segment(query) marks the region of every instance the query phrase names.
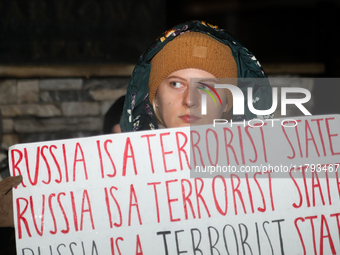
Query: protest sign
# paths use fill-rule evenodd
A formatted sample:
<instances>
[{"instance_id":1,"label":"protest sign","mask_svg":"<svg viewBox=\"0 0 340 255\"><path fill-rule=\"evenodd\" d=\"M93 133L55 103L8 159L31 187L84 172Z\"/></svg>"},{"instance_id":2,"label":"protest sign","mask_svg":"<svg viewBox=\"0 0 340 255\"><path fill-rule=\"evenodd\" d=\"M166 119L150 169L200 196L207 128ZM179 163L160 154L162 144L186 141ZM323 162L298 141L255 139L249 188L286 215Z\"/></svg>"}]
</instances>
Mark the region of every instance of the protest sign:
<instances>
[{"instance_id":1,"label":"protest sign","mask_svg":"<svg viewBox=\"0 0 340 255\"><path fill-rule=\"evenodd\" d=\"M340 115L325 115L266 121L230 123L213 126L190 127L98 136L94 137L14 145L9 150L11 175L23 175L23 181L13 192L14 215L16 231L17 253L25 255L66 254L236 254L340 254L340 184L338 172L340 164Z\"/></svg>"}]
</instances>

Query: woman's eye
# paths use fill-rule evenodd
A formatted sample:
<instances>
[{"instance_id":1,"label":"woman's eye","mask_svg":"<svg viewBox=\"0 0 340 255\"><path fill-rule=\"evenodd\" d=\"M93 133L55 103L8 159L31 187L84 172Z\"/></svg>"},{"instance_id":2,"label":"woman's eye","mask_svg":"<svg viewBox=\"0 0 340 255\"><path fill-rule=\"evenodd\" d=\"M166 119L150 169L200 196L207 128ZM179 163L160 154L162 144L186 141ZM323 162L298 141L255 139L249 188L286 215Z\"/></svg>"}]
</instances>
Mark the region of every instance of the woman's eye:
<instances>
[{"instance_id":1,"label":"woman's eye","mask_svg":"<svg viewBox=\"0 0 340 255\"><path fill-rule=\"evenodd\" d=\"M181 88L183 85L179 82L170 82L170 86L174 88Z\"/></svg>"}]
</instances>

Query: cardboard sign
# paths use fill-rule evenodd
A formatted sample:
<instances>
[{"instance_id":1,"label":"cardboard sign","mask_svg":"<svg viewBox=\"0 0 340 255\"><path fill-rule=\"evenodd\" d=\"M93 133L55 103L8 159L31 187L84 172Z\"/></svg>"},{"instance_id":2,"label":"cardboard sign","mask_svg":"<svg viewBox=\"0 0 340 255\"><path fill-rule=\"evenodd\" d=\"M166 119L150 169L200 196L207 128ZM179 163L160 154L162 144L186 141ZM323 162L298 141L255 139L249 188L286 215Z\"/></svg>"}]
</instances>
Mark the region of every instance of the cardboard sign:
<instances>
[{"instance_id":1,"label":"cardboard sign","mask_svg":"<svg viewBox=\"0 0 340 255\"><path fill-rule=\"evenodd\" d=\"M340 165L340 115L304 117L286 120L257 121L190 128L166 129L74 139L15 145L9 149L11 175L23 175L23 182L13 191L14 215L16 231L17 253L25 255L64 254L238 254L340 254L340 182L338 172Z\"/></svg>"}]
</instances>

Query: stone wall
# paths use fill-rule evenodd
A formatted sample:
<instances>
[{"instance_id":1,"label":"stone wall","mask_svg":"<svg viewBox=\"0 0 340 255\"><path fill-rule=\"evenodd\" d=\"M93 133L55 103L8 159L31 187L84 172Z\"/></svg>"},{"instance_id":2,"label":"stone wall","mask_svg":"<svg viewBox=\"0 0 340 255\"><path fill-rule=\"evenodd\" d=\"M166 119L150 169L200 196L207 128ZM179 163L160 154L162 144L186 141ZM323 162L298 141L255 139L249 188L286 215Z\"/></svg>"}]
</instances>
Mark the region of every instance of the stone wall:
<instances>
[{"instance_id":1,"label":"stone wall","mask_svg":"<svg viewBox=\"0 0 340 255\"><path fill-rule=\"evenodd\" d=\"M93 78L89 79L75 78L35 79L5 79L0 80L0 109L2 113L3 121L3 143L8 146L19 143L90 136L102 134L103 117L107 110L115 100L125 93L129 81L129 77L118 77L116 78Z\"/></svg>"},{"instance_id":2,"label":"stone wall","mask_svg":"<svg viewBox=\"0 0 340 255\"><path fill-rule=\"evenodd\" d=\"M0 80L0 110L2 111L3 123L3 143L8 146L19 143L82 137L102 134L103 118L105 113L115 100L125 93L129 81L129 77L118 77L116 78L93 78L89 79L83 78L25 79L14 79ZM302 79L297 76L285 75L269 75L270 82L273 87L278 87L280 92L280 87L304 87L313 93L313 79L306 78ZM280 105L279 103L277 109L274 114L276 118L302 115L301 111L292 105L287 108L287 116L281 116ZM313 97L305 106L310 112L313 106Z\"/></svg>"}]
</instances>

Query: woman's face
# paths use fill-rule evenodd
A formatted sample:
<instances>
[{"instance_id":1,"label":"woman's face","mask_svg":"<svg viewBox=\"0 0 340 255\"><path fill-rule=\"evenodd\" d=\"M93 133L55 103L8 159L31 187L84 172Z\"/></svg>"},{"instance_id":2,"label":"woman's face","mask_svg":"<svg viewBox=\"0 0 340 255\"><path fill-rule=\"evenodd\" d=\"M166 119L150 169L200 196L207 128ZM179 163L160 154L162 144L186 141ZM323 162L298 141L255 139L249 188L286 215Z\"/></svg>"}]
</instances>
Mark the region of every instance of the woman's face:
<instances>
[{"instance_id":1,"label":"woman's face","mask_svg":"<svg viewBox=\"0 0 340 255\"><path fill-rule=\"evenodd\" d=\"M206 71L192 68L189 69L184 69L173 72L160 84L155 97L155 104L159 111L162 120L167 128L188 126L193 125L212 124L214 119L221 119L222 114L227 110L227 99L225 89L215 89L220 98L222 103L218 100L216 95L208 88L219 82L214 75ZM210 95L206 95L207 103L207 115L201 115L201 105L202 95L207 93L203 90L208 90L214 97L216 101L216 105Z\"/></svg>"}]
</instances>

